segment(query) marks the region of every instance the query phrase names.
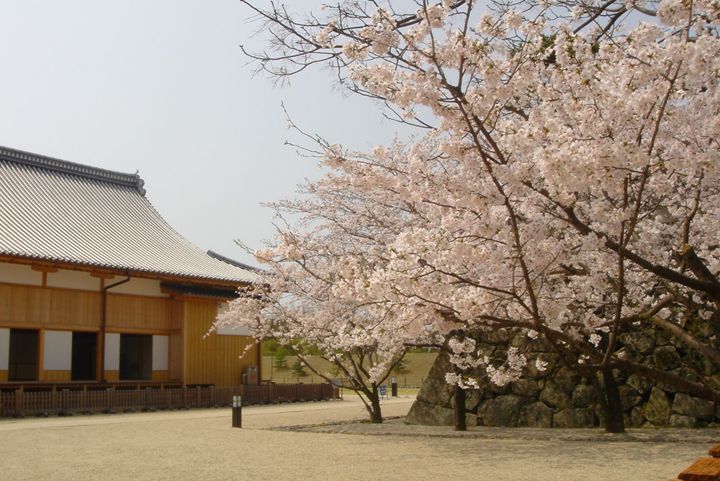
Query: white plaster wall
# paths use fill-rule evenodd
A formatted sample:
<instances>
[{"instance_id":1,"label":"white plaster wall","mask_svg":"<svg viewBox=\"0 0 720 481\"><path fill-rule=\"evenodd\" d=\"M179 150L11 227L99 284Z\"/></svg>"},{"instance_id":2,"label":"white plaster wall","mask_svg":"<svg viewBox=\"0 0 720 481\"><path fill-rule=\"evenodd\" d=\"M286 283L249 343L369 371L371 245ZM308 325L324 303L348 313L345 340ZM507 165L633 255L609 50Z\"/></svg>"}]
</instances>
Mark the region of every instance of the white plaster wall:
<instances>
[{"instance_id":1,"label":"white plaster wall","mask_svg":"<svg viewBox=\"0 0 720 481\"><path fill-rule=\"evenodd\" d=\"M106 333L105 338L105 346L104 367L106 371L119 370L120 358L120 333Z\"/></svg>"},{"instance_id":2,"label":"white plaster wall","mask_svg":"<svg viewBox=\"0 0 720 481\"><path fill-rule=\"evenodd\" d=\"M72 362L72 331L56 331L46 330L44 333L44 357L43 368L46 370L71 370Z\"/></svg>"},{"instance_id":3,"label":"white plaster wall","mask_svg":"<svg viewBox=\"0 0 720 481\"><path fill-rule=\"evenodd\" d=\"M32 270L31 266L27 265L7 263L0 263L0 282L17 284L42 286L42 272Z\"/></svg>"},{"instance_id":4,"label":"white plaster wall","mask_svg":"<svg viewBox=\"0 0 720 481\"><path fill-rule=\"evenodd\" d=\"M0 328L0 370L8 370L9 362L9 352L10 330L8 329Z\"/></svg>"},{"instance_id":5,"label":"white plaster wall","mask_svg":"<svg viewBox=\"0 0 720 481\"><path fill-rule=\"evenodd\" d=\"M163 371L168 370L169 350L169 336L163 335L153 335L152 344L152 371Z\"/></svg>"},{"instance_id":6,"label":"white plaster wall","mask_svg":"<svg viewBox=\"0 0 720 481\"><path fill-rule=\"evenodd\" d=\"M91 276L89 272L68 270L59 270L58 272L52 273L48 273L47 280L47 285L50 287L54 287L98 291L100 290L100 279L96 277Z\"/></svg>"},{"instance_id":7,"label":"white plaster wall","mask_svg":"<svg viewBox=\"0 0 720 481\"><path fill-rule=\"evenodd\" d=\"M111 293L116 293L147 296L160 297L168 297L168 295L162 292L160 288L160 281L158 280L139 278L131 278L129 281L116 287L111 288L108 292ZM122 280L124 279L121 277L117 276L106 281L106 286Z\"/></svg>"}]
</instances>

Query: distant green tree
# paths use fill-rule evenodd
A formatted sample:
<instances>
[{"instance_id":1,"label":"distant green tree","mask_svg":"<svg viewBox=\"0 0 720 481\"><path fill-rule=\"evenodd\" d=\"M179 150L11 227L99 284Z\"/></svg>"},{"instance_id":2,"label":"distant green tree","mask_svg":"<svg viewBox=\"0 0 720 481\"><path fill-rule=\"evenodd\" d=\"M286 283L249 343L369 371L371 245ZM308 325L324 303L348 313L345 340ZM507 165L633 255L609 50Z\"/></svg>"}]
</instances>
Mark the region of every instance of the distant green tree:
<instances>
[{"instance_id":1,"label":"distant green tree","mask_svg":"<svg viewBox=\"0 0 720 481\"><path fill-rule=\"evenodd\" d=\"M277 369L287 369L287 359L288 352L286 348L279 346L275 351L273 355L274 361L274 367Z\"/></svg>"},{"instance_id":2,"label":"distant green tree","mask_svg":"<svg viewBox=\"0 0 720 481\"><path fill-rule=\"evenodd\" d=\"M276 352L279 347L279 343L273 339L267 339L262 341L261 347L262 355L265 356L274 356Z\"/></svg>"},{"instance_id":3,"label":"distant green tree","mask_svg":"<svg viewBox=\"0 0 720 481\"><path fill-rule=\"evenodd\" d=\"M293 364L291 368L294 375L298 377L304 377L308 375L304 369L304 365L298 358Z\"/></svg>"}]
</instances>

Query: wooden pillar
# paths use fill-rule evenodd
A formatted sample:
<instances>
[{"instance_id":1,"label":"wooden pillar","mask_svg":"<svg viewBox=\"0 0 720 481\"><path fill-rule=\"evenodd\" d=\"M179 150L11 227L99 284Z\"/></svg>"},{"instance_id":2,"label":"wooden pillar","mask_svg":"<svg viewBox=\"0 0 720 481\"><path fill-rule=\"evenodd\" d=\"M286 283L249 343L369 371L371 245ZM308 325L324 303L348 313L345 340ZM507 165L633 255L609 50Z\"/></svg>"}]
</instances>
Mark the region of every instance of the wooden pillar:
<instances>
[{"instance_id":1,"label":"wooden pillar","mask_svg":"<svg viewBox=\"0 0 720 481\"><path fill-rule=\"evenodd\" d=\"M37 377L38 381L45 381L44 362L45 340L45 328L40 328L38 335L38 368Z\"/></svg>"},{"instance_id":2,"label":"wooden pillar","mask_svg":"<svg viewBox=\"0 0 720 481\"><path fill-rule=\"evenodd\" d=\"M262 378L262 356L261 341L258 341L255 346L256 350L256 354L257 374L258 384L261 384Z\"/></svg>"},{"instance_id":3,"label":"wooden pillar","mask_svg":"<svg viewBox=\"0 0 720 481\"><path fill-rule=\"evenodd\" d=\"M96 373L95 380L101 380L105 379L104 372L103 373L104 367L105 339L105 336L100 331L95 334L97 335L96 364Z\"/></svg>"}]
</instances>

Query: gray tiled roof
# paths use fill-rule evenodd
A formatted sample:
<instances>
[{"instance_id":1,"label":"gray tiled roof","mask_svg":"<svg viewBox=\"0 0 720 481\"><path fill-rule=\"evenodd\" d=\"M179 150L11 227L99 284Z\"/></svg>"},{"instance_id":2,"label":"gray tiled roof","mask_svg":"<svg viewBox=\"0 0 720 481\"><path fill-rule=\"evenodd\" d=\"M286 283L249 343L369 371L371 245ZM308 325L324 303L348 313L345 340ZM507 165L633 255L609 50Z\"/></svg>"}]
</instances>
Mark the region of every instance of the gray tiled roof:
<instances>
[{"instance_id":1,"label":"gray tiled roof","mask_svg":"<svg viewBox=\"0 0 720 481\"><path fill-rule=\"evenodd\" d=\"M143 182L138 175L113 172L7 148L0 146L0 254L42 260L135 272L152 273L186 278L232 282L257 282L260 276L252 269L241 267L211 256L177 233L157 212L144 195Z\"/></svg>"}]
</instances>

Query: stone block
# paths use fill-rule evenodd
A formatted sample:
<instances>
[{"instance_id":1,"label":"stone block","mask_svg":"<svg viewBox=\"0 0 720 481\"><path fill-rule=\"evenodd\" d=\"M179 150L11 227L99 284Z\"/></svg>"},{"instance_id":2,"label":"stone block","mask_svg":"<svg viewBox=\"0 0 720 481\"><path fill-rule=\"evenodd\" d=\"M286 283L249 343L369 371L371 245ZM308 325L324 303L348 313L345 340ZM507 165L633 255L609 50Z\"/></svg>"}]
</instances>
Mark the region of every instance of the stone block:
<instances>
[{"instance_id":1,"label":"stone block","mask_svg":"<svg viewBox=\"0 0 720 481\"><path fill-rule=\"evenodd\" d=\"M561 388L553 381L547 381L540 395L540 400L551 407L559 409L563 409L570 406L571 402L571 396Z\"/></svg>"},{"instance_id":2,"label":"stone block","mask_svg":"<svg viewBox=\"0 0 720 481\"><path fill-rule=\"evenodd\" d=\"M645 419L643 415L643 411L641 407L637 406L631 409L629 426L634 428L641 427L645 423Z\"/></svg>"},{"instance_id":3,"label":"stone block","mask_svg":"<svg viewBox=\"0 0 720 481\"><path fill-rule=\"evenodd\" d=\"M590 385L586 385L579 384L575 388L572 395L572 407L589 407L593 404L598 400L598 394L595 387Z\"/></svg>"},{"instance_id":4,"label":"stone block","mask_svg":"<svg viewBox=\"0 0 720 481\"><path fill-rule=\"evenodd\" d=\"M477 411L478 425L485 425L484 418L488 408L492 405L493 399L487 399L482 401L479 406Z\"/></svg>"},{"instance_id":5,"label":"stone block","mask_svg":"<svg viewBox=\"0 0 720 481\"><path fill-rule=\"evenodd\" d=\"M599 403L592 406L595 417L597 418L601 427L604 427L605 425L606 414L602 406Z\"/></svg>"},{"instance_id":6,"label":"stone block","mask_svg":"<svg viewBox=\"0 0 720 481\"><path fill-rule=\"evenodd\" d=\"M665 392L656 387L653 387L649 398L643 409L644 416L649 422L656 426L663 426L668 424L671 412L671 405Z\"/></svg>"},{"instance_id":7,"label":"stone block","mask_svg":"<svg viewBox=\"0 0 720 481\"><path fill-rule=\"evenodd\" d=\"M454 387L450 385L443 379L428 377L424 382L422 387L418 395L418 399L430 404L433 404L448 408L451 408L451 401L454 390Z\"/></svg>"},{"instance_id":8,"label":"stone block","mask_svg":"<svg viewBox=\"0 0 720 481\"><path fill-rule=\"evenodd\" d=\"M645 395L652 387L652 382L646 378L639 376L635 374L631 374L627 379L626 384L632 387L641 395Z\"/></svg>"},{"instance_id":9,"label":"stone block","mask_svg":"<svg viewBox=\"0 0 720 481\"><path fill-rule=\"evenodd\" d=\"M681 359L679 354L675 347L671 346L664 346L655 349L653 356L655 367L664 371L668 371L680 367L681 363Z\"/></svg>"},{"instance_id":10,"label":"stone block","mask_svg":"<svg viewBox=\"0 0 720 481\"><path fill-rule=\"evenodd\" d=\"M483 391L478 389L467 389L466 394L465 409L469 412L476 413L480 403L483 398Z\"/></svg>"},{"instance_id":11,"label":"stone block","mask_svg":"<svg viewBox=\"0 0 720 481\"><path fill-rule=\"evenodd\" d=\"M485 410L483 414L483 424L487 426L502 426L513 427L517 426L522 402L519 397L512 395L502 395L494 399Z\"/></svg>"},{"instance_id":12,"label":"stone block","mask_svg":"<svg viewBox=\"0 0 720 481\"><path fill-rule=\"evenodd\" d=\"M514 394L530 398L535 398L536 400L540 393L540 388L537 381L529 379L519 379L511 384L511 392Z\"/></svg>"},{"instance_id":13,"label":"stone block","mask_svg":"<svg viewBox=\"0 0 720 481\"><path fill-rule=\"evenodd\" d=\"M540 402L537 402L524 406L521 410L518 422L518 426L525 426L537 428L548 428L552 427L553 413L553 409Z\"/></svg>"},{"instance_id":14,"label":"stone block","mask_svg":"<svg viewBox=\"0 0 720 481\"><path fill-rule=\"evenodd\" d=\"M692 352L685 356L683 362L689 367L694 370L706 376L714 374L716 369L714 363L709 359L695 352Z\"/></svg>"},{"instance_id":15,"label":"stone block","mask_svg":"<svg viewBox=\"0 0 720 481\"><path fill-rule=\"evenodd\" d=\"M570 369L566 367L561 367L554 373L553 379L557 385L563 389L566 393L572 393L574 389L580 381L580 377L575 371Z\"/></svg>"},{"instance_id":16,"label":"stone block","mask_svg":"<svg viewBox=\"0 0 720 481\"><path fill-rule=\"evenodd\" d=\"M450 426L454 425L454 410L427 403L420 400L416 400L411 407L406 418L406 423L413 424L435 426Z\"/></svg>"},{"instance_id":17,"label":"stone block","mask_svg":"<svg viewBox=\"0 0 720 481\"><path fill-rule=\"evenodd\" d=\"M637 392L634 388L626 384L618 387L620 397L623 410L628 411L639 404L642 400L641 396Z\"/></svg>"},{"instance_id":18,"label":"stone block","mask_svg":"<svg viewBox=\"0 0 720 481\"><path fill-rule=\"evenodd\" d=\"M558 412L553 417L553 423L554 427L563 428L587 428L594 427L594 417L592 408L569 408Z\"/></svg>"},{"instance_id":19,"label":"stone block","mask_svg":"<svg viewBox=\"0 0 720 481\"><path fill-rule=\"evenodd\" d=\"M710 421L714 419L715 415L715 404L714 402L690 396L682 393L677 393L672 404L672 413Z\"/></svg>"},{"instance_id":20,"label":"stone block","mask_svg":"<svg viewBox=\"0 0 720 481\"><path fill-rule=\"evenodd\" d=\"M693 428L697 427L697 419L693 417L680 415L676 414L671 414L669 421L669 426L679 428Z\"/></svg>"}]
</instances>

